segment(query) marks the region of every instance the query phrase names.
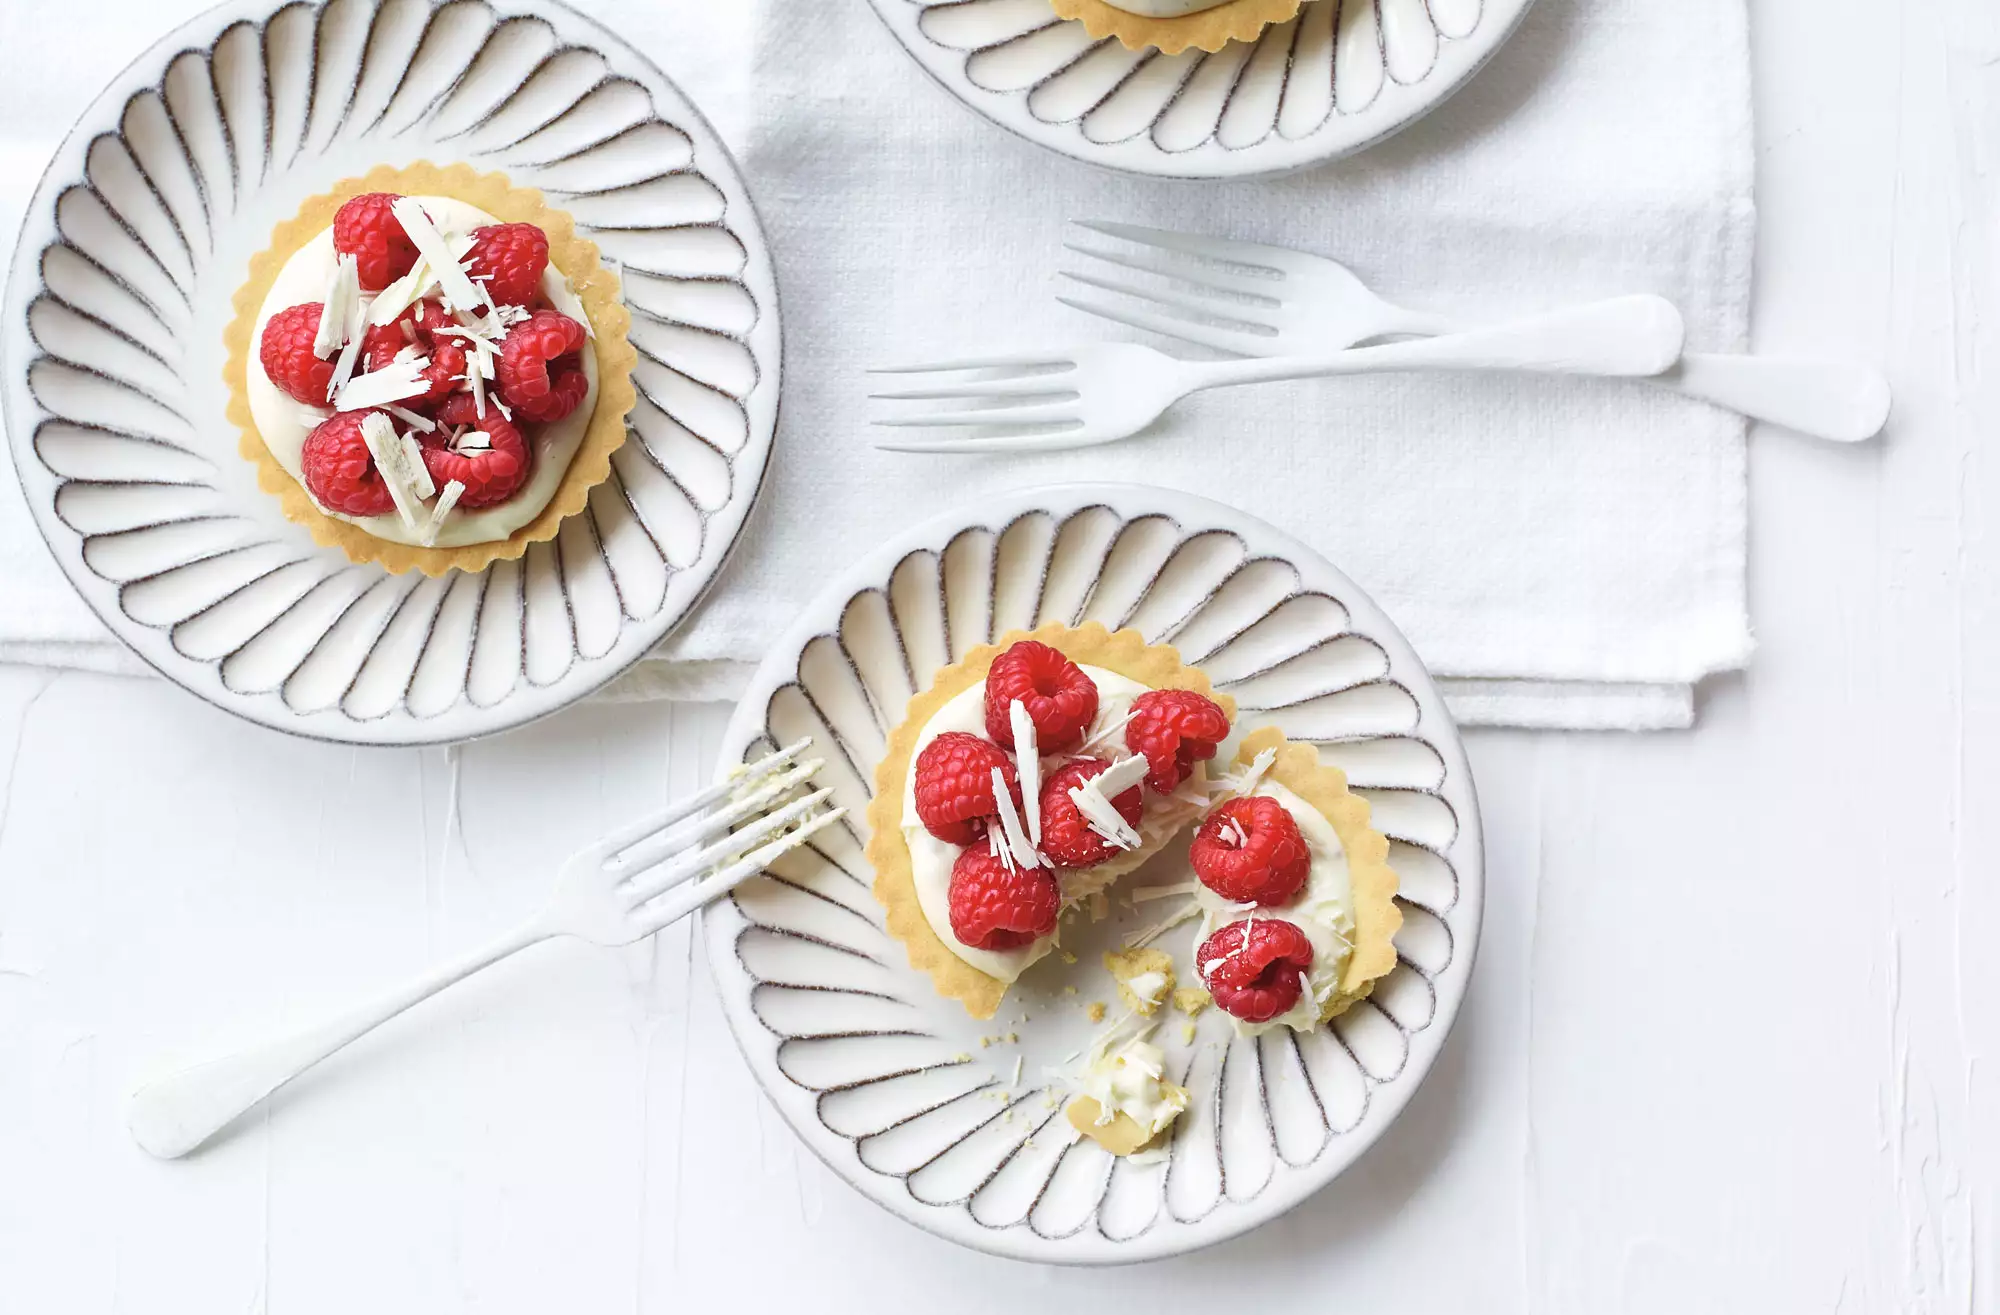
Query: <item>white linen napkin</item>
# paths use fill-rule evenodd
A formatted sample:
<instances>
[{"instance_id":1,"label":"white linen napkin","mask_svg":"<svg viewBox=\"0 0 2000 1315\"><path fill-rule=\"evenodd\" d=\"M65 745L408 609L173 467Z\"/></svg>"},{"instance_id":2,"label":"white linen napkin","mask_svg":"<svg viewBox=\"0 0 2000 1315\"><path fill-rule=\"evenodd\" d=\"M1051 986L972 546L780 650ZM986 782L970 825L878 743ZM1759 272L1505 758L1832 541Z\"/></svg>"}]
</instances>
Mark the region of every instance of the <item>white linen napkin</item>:
<instances>
[{"instance_id":1,"label":"white linen napkin","mask_svg":"<svg viewBox=\"0 0 2000 1315\"><path fill-rule=\"evenodd\" d=\"M1104 449L1003 459L901 456L869 447L866 366L1127 335L1055 304L1066 220L1097 217L1240 236L1338 255L1387 296L1477 320L1604 296L1659 291L1687 313L1692 347L1729 351L1745 345L1754 223L1746 18L1740 0L1541 0L1494 62L1427 120L1352 160L1280 180L1193 184L1130 179L1044 152L965 112L902 53L860 0L818 5L760 0L752 65L694 58L674 36L674 9L633 12L605 1L591 7L664 63L734 139L779 260L787 349L784 416L764 500L715 591L690 623L615 688L613 697L725 697L829 572L907 525L914 509L942 509L995 489L1083 479L1130 479L1219 496L1312 543L1369 590L1410 636L1467 724L1641 729L1688 725L1696 680L1747 660L1744 427L1737 420L1639 384L1431 375L1271 385L1191 398L1145 437ZM15 587L0 579L0 659L22 640L76 641L80 609L43 589L41 630L15 626ZM31 529L0 499L0 550Z\"/></svg>"}]
</instances>

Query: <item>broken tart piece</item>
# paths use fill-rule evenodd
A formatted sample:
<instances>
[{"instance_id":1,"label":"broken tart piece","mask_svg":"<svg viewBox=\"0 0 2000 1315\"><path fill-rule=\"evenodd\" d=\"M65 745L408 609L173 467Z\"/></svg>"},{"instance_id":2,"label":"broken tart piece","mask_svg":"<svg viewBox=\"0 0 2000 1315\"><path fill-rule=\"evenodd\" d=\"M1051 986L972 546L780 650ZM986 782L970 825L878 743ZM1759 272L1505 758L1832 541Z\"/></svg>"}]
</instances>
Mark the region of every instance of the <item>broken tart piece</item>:
<instances>
[{"instance_id":1,"label":"broken tart piece","mask_svg":"<svg viewBox=\"0 0 2000 1315\"><path fill-rule=\"evenodd\" d=\"M959 1000L974 1018L991 1018L1012 982L1055 947L1060 914L1143 865L1206 809L1205 762L1229 734L1235 706L1171 648L1093 623L1075 628L1052 624L975 649L911 701L877 768L868 852L889 928L942 995Z\"/></svg>"},{"instance_id":2,"label":"broken tart piece","mask_svg":"<svg viewBox=\"0 0 2000 1315\"><path fill-rule=\"evenodd\" d=\"M297 217L279 226L236 298L238 316L227 332L230 416L242 432L241 452L259 466L259 484L320 542L394 571L476 570L549 538L607 476L634 400L628 315L594 245L575 236L570 217L496 174L419 164L375 171L305 203Z\"/></svg>"},{"instance_id":3,"label":"broken tart piece","mask_svg":"<svg viewBox=\"0 0 2000 1315\"><path fill-rule=\"evenodd\" d=\"M1264 728L1244 738L1236 760L1237 774L1218 783L1230 792L1204 818L1189 849L1201 912L1195 957L1196 976L1241 1033L1252 1036L1281 1026L1307 1032L1347 1009L1396 965L1393 937L1402 923L1386 838L1369 826L1369 804L1349 790L1342 770L1322 763L1314 746L1287 742L1276 729Z\"/></svg>"}]
</instances>

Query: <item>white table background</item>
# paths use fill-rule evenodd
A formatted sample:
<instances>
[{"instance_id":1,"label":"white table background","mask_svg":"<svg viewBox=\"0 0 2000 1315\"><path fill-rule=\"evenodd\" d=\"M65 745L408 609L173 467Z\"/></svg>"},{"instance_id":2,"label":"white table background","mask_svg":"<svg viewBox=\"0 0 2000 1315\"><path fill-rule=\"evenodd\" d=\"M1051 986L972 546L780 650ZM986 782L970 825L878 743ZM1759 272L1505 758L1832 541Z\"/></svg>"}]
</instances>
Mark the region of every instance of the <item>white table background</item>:
<instances>
[{"instance_id":1,"label":"white table background","mask_svg":"<svg viewBox=\"0 0 2000 1315\"><path fill-rule=\"evenodd\" d=\"M1990 1056L2000 1025L2000 548L1991 531L2000 465L2000 8L1990 0L1752 0L1760 148L1759 346L1883 360L1900 393L1887 442L1843 451L1768 432L1753 439L1753 607L1762 646L1748 675L1706 688L1697 732L1643 737L1472 734L1490 855L1488 920L1473 990L1443 1059L1398 1125L1348 1175L1286 1219L1216 1251L1135 1271L1064 1273L959 1252L869 1206L794 1142L740 1064L686 928L622 953L546 946L361 1043L198 1160L155 1164L123 1135L122 1096L159 1050L348 1000L496 931L534 905L563 856L614 823L706 778L723 712L687 706L589 707L464 750L357 751L294 740L240 723L161 683L0 668L0 1312L658 1312L704 1308L981 1311L1101 1293L1127 1309L1586 1312L1968 1311L1995 1308L2000 1108ZM699 99L713 77L661 7L596 3ZM68 105L37 107L65 122L157 32L107 28ZM0 66L24 58L25 0L0 13ZM162 28L199 0L162 0Z\"/></svg>"}]
</instances>

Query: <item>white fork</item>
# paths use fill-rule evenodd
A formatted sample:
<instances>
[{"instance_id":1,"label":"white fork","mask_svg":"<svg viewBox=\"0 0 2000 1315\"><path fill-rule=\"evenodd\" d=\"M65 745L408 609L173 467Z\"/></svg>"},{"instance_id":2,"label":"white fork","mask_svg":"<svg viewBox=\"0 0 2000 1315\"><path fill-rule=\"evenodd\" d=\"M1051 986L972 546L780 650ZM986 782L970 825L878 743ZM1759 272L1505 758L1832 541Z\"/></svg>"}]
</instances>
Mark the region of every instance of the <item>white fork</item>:
<instances>
[{"instance_id":1,"label":"white fork","mask_svg":"<svg viewBox=\"0 0 2000 1315\"><path fill-rule=\"evenodd\" d=\"M1488 328L1311 356L1222 361L1187 361L1135 343L1095 343L1058 353L1031 354L883 370L875 373L975 371L983 378L874 395L885 400L950 402L950 407L876 420L879 426L947 428L972 431L970 436L877 440L876 447L905 452L991 453L1066 449L1113 442L1141 432L1177 401L1198 390L1268 381L1422 369L1537 371L1613 377L1646 376L1669 368L1682 353L1683 327L1679 313L1663 298L1641 295L1612 299Z\"/></svg>"},{"instance_id":2,"label":"white fork","mask_svg":"<svg viewBox=\"0 0 2000 1315\"><path fill-rule=\"evenodd\" d=\"M1065 277L1095 292L1058 299L1088 314L1242 357L1294 356L1331 351L1386 335L1453 333L1463 328L1448 319L1398 306L1373 293L1351 270L1331 258L1280 247L1103 221L1074 221L1081 230L1133 244L1137 252L1069 242L1066 249L1097 263L1091 272L1063 271ZM1686 353L1677 366L1648 381L1748 416L1831 441L1858 442L1881 432L1891 408L1891 389L1881 373L1866 366L1802 358Z\"/></svg>"},{"instance_id":3,"label":"white fork","mask_svg":"<svg viewBox=\"0 0 2000 1315\"><path fill-rule=\"evenodd\" d=\"M447 963L398 989L310 1027L180 1069L141 1086L132 1096L127 1125L140 1147L161 1159L185 1156L297 1076L386 1021L491 964L547 939L567 935L612 948L650 936L737 885L845 814L845 808L811 814L832 792L824 788L765 812L819 769L820 760L809 760L780 772L812 743L808 738L764 758L737 776L608 836L567 860L551 899L538 915L490 944Z\"/></svg>"}]
</instances>

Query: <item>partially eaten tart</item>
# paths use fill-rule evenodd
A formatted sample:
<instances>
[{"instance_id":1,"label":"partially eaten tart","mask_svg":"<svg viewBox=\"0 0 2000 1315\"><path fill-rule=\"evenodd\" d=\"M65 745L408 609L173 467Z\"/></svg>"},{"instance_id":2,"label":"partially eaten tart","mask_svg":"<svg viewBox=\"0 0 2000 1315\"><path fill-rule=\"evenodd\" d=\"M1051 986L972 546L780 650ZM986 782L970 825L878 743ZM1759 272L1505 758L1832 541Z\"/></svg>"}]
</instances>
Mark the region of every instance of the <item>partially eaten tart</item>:
<instances>
[{"instance_id":1,"label":"partially eaten tart","mask_svg":"<svg viewBox=\"0 0 2000 1315\"><path fill-rule=\"evenodd\" d=\"M1054 948L1061 911L1095 896L1151 858L1207 809L1204 762L1229 735L1234 703L1211 692L1206 675L1182 663L1176 651L1093 623L1077 628L1051 625L975 649L912 700L877 769L869 851L889 929L938 989L980 1019L993 1016L1011 983Z\"/></svg>"},{"instance_id":2,"label":"partially eaten tart","mask_svg":"<svg viewBox=\"0 0 2000 1315\"><path fill-rule=\"evenodd\" d=\"M1058 16L1083 23L1092 38L1115 37L1130 50L1157 49L1168 55L1178 55L1190 48L1216 53L1231 41L1254 41L1267 27L1293 19L1305 3L1332 3L1336 0L1050 0Z\"/></svg>"},{"instance_id":3,"label":"partially eaten tart","mask_svg":"<svg viewBox=\"0 0 2000 1315\"><path fill-rule=\"evenodd\" d=\"M241 451L258 465L260 484L321 542L394 571L476 570L551 537L607 475L634 399L628 315L594 245L575 236L570 217L499 175L422 164L380 169L308 201L253 263L227 336L231 418L242 431Z\"/></svg>"},{"instance_id":4,"label":"partially eaten tart","mask_svg":"<svg viewBox=\"0 0 2000 1315\"><path fill-rule=\"evenodd\" d=\"M1075 628L1051 624L974 650L911 701L877 768L868 851L889 928L938 990L979 1019L992 1017L1013 982L1056 947L1062 915L1154 858L1191 825L1190 882L1146 887L1148 897L1188 896L1183 909L1138 941L1102 956L1125 1011L1090 1044L1066 1113L1073 1130L1120 1156L1159 1148L1190 1097L1167 1076L1165 1052L1152 1038L1170 1007L1190 1020L1212 1004L1248 1036L1283 1027L1310 1032L1366 996L1397 961L1392 940L1401 922L1386 838L1369 826L1369 807L1312 745L1290 743L1272 727L1238 737L1233 703L1172 649L1093 624ZM1171 953L1145 942L1181 921L1200 920L1191 970L1177 974ZM1226 772L1214 762L1226 741L1239 747Z\"/></svg>"}]
</instances>

